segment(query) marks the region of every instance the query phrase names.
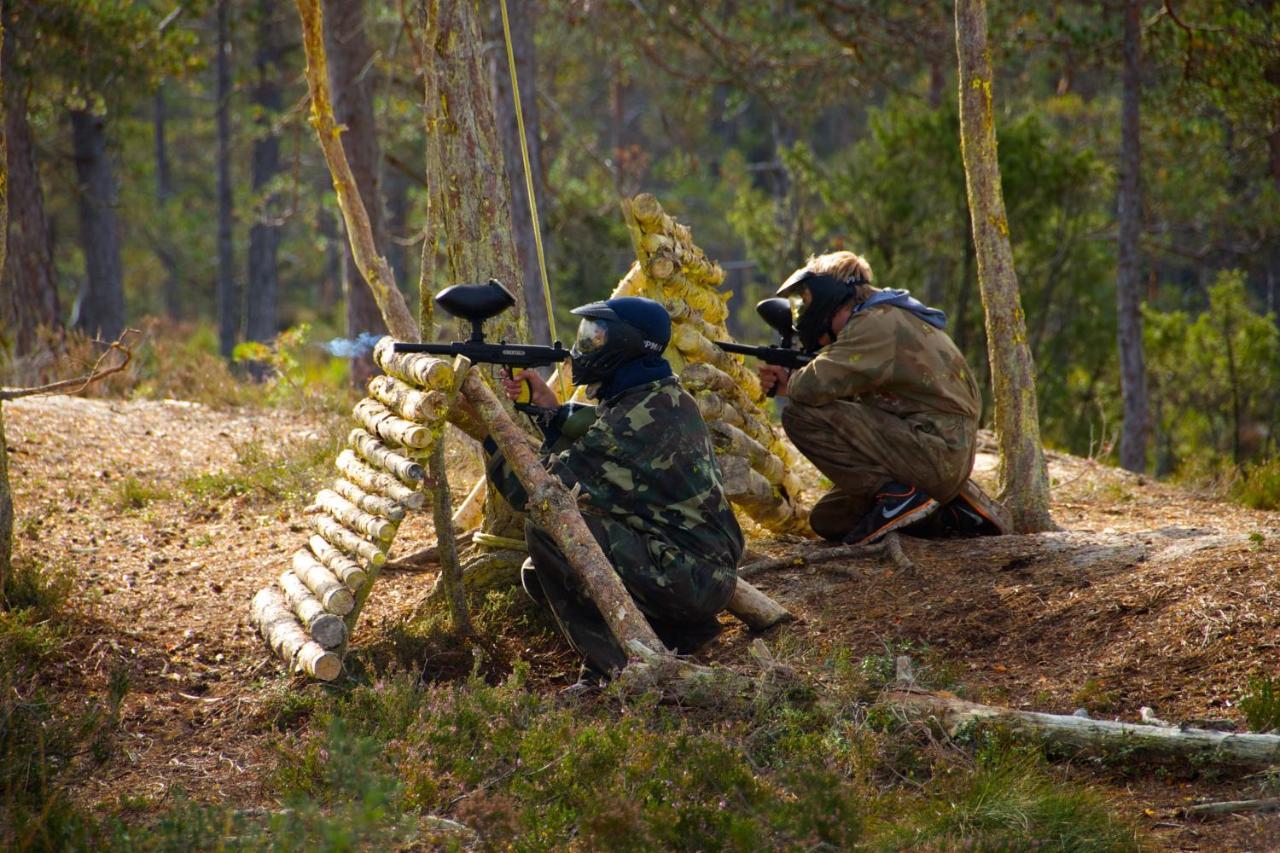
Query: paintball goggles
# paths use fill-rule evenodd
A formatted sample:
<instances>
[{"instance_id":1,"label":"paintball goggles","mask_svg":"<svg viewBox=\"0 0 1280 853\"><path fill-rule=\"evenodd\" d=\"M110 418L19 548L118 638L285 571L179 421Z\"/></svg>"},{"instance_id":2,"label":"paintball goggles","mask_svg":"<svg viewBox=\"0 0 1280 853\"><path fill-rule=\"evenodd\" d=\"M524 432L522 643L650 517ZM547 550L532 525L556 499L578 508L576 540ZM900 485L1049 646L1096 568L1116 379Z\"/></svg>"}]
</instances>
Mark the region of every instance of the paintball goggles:
<instances>
[{"instance_id":1,"label":"paintball goggles","mask_svg":"<svg viewBox=\"0 0 1280 853\"><path fill-rule=\"evenodd\" d=\"M421 353L446 356L465 356L474 364L485 363L502 365L506 367L536 368L561 363L571 356L558 340L551 346L486 342L483 330L483 322L516 304L514 296L495 278L483 284L458 284L445 288L435 298L436 304L449 315L467 320L471 323L471 336L466 342L440 343L394 342L393 351L399 353ZM517 403L527 403L529 390L527 382Z\"/></svg>"},{"instance_id":2,"label":"paintball goggles","mask_svg":"<svg viewBox=\"0 0 1280 853\"><path fill-rule=\"evenodd\" d=\"M814 356L794 348L791 306L789 300L781 297L774 297L760 301L756 306L757 313L771 327L777 331L779 336L778 343L767 346L752 346L729 342L715 341L716 346L727 352L755 357L768 364L777 365L792 370L802 367L810 362ZM774 396L772 390L768 396Z\"/></svg>"}]
</instances>

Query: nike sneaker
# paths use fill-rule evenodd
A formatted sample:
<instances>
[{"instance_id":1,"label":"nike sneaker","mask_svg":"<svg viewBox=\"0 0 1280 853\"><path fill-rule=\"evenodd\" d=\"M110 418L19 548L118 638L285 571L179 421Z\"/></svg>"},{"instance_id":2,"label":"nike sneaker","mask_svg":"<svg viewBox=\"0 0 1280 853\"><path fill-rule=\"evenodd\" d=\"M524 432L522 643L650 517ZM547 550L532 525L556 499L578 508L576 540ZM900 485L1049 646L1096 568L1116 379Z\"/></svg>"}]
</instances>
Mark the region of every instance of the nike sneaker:
<instances>
[{"instance_id":1,"label":"nike sneaker","mask_svg":"<svg viewBox=\"0 0 1280 853\"><path fill-rule=\"evenodd\" d=\"M1000 535L1002 531L999 522L988 513L981 504L968 498L962 492L942 507L935 515L945 535L966 537L979 536Z\"/></svg>"},{"instance_id":2,"label":"nike sneaker","mask_svg":"<svg viewBox=\"0 0 1280 853\"><path fill-rule=\"evenodd\" d=\"M875 496L876 504L842 540L845 544L856 545L873 544L892 531L920 522L940 508L938 502L915 487L891 482L881 487Z\"/></svg>"}]
</instances>

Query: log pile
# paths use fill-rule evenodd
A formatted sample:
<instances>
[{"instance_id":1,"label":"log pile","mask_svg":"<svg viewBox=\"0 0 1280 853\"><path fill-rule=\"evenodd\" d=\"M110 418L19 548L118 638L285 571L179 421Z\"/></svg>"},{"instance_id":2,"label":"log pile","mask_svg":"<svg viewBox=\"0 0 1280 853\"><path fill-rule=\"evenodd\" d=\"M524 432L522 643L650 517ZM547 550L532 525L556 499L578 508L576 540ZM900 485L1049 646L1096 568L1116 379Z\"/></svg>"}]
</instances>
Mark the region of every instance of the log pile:
<instances>
[{"instance_id":1,"label":"log pile","mask_svg":"<svg viewBox=\"0 0 1280 853\"><path fill-rule=\"evenodd\" d=\"M807 515L797 502L803 485L794 473L798 452L775 430L763 408L765 399L752 365L715 347L714 340L732 340L725 326L730 294L722 289L724 271L693 242L690 230L667 215L652 195L642 194L622 204L638 260L615 289L613 296L644 296L661 302L673 319L672 342L665 354L688 391L693 395L711 431L730 499L762 526L775 532L807 532Z\"/></svg>"},{"instance_id":2,"label":"log pile","mask_svg":"<svg viewBox=\"0 0 1280 853\"><path fill-rule=\"evenodd\" d=\"M312 533L274 584L260 591L251 604L251 620L276 655L292 670L326 681L340 675L343 655L360 609L383 565L405 512L425 506L426 466L434 445L441 440L447 413L457 393L454 367L447 361L425 355L393 354L391 338L384 338L375 350L375 360L385 373L370 380L369 395L353 408L354 428L335 464L339 477L318 492L308 511Z\"/></svg>"}]
</instances>

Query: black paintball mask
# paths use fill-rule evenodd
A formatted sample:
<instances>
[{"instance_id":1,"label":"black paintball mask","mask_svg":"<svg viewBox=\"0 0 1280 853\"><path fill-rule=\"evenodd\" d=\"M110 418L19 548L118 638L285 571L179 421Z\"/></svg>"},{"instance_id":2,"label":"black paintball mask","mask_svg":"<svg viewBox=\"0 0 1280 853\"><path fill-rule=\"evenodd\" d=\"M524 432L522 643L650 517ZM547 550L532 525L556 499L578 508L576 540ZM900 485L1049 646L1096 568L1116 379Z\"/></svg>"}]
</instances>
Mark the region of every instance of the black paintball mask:
<instances>
[{"instance_id":1,"label":"black paintball mask","mask_svg":"<svg viewBox=\"0 0 1280 853\"><path fill-rule=\"evenodd\" d=\"M623 365L649 355L660 355L665 348L669 335L670 321L665 312L658 306L666 323L665 336L662 329L654 329L652 334L648 334L619 313L634 313L635 307L630 302L641 302L634 298L630 300L618 299L592 303L573 309L572 313L582 317L575 342L571 350L572 381L575 385L590 386L606 382ZM647 326L648 316L638 320Z\"/></svg>"},{"instance_id":2,"label":"black paintball mask","mask_svg":"<svg viewBox=\"0 0 1280 853\"><path fill-rule=\"evenodd\" d=\"M817 352L822 346L820 340L825 334L833 341L836 335L832 327L832 322L839 309L856 297L858 286L867 282L860 274L851 279L842 279L801 268L791 275L777 291L777 295L788 298L791 304L793 325L803 349L809 353Z\"/></svg>"}]
</instances>

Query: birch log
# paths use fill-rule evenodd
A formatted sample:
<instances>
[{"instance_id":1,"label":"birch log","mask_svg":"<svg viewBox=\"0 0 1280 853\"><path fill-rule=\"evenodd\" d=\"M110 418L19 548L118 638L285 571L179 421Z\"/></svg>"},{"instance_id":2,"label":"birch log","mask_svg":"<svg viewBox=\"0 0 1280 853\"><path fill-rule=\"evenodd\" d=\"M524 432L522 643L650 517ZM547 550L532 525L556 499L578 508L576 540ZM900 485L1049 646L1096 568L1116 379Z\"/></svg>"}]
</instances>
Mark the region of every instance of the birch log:
<instances>
[{"instance_id":1,"label":"birch log","mask_svg":"<svg viewBox=\"0 0 1280 853\"><path fill-rule=\"evenodd\" d=\"M444 418L449 408L448 394L440 391L421 391L400 380L388 375L380 375L372 378L368 384L370 395L400 417L422 424L432 424Z\"/></svg>"},{"instance_id":2,"label":"birch log","mask_svg":"<svg viewBox=\"0 0 1280 853\"><path fill-rule=\"evenodd\" d=\"M345 527L332 517L322 514L318 514L311 517L313 527L321 536L348 556L358 557L372 568L380 568L386 561L386 554L381 548L358 535Z\"/></svg>"},{"instance_id":3,"label":"birch log","mask_svg":"<svg viewBox=\"0 0 1280 853\"><path fill-rule=\"evenodd\" d=\"M753 630L760 631L794 618L792 614L768 596L744 580L738 579L733 596L726 606L727 610Z\"/></svg>"},{"instance_id":4,"label":"birch log","mask_svg":"<svg viewBox=\"0 0 1280 853\"><path fill-rule=\"evenodd\" d=\"M365 398L356 405L353 411L354 418L368 430L386 442L418 450L426 449L431 444L432 434L429 428L397 416L381 403L371 398Z\"/></svg>"},{"instance_id":5,"label":"birch log","mask_svg":"<svg viewBox=\"0 0 1280 853\"><path fill-rule=\"evenodd\" d=\"M378 515L391 521L398 522L402 521L405 515L405 510L403 506L385 497L369 494L354 484L340 477L331 485L334 491L367 513Z\"/></svg>"},{"instance_id":6,"label":"birch log","mask_svg":"<svg viewBox=\"0 0 1280 853\"><path fill-rule=\"evenodd\" d=\"M293 669L326 681L334 680L341 671L341 660L338 655L325 649L309 637L289 607L282 593L273 585L261 590L254 598L251 607L251 617L255 626L274 653Z\"/></svg>"},{"instance_id":7,"label":"birch log","mask_svg":"<svg viewBox=\"0 0 1280 853\"><path fill-rule=\"evenodd\" d=\"M294 553L291 565L295 574L320 601L328 611L340 616L345 616L354 607L354 596L326 566L316 560L309 550L303 549Z\"/></svg>"},{"instance_id":8,"label":"birch log","mask_svg":"<svg viewBox=\"0 0 1280 853\"><path fill-rule=\"evenodd\" d=\"M380 517L366 513L334 491L323 489L314 498L314 505L339 521L349 529L369 538L384 543L381 547L385 547L394 537L397 525Z\"/></svg>"},{"instance_id":9,"label":"birch log","mask_svg":"<svg viewBox=\"0 0 1280 853\"><path fill-rule=\"evenodd\" d=\"M354 483L367 492L378 494L395 501L409 509L421 509L425 504L425 496L422 492L413 490L404 486L393 477L375 469L360 461L351 450L344 450L339 455L335 464L338 470Z\"/></svg>"},{"instance_id":10,"label":"birch log","mask_svg":"<svg viewBox=\"0 0 1280 853\"><path fill-rule=\"evenodd\" d=\"M1123 750L1161 758L1173 757L1203 763L1261 767L1280 763L1280 734L1239 734L1203 729L1143 725L1027 711L977 704L950 697L925 693L893 692L884 697L886 702L897 707L934 717L950 734L974 723L988 722L1035 735L1057 745L1090 752Z\"/></svg>"},{"instance_id":11,"label":"birch log","mask_svg":"<svg viewBox=\"0 0 1280 853\"><path fill-rule=\"evenodd\" d=\"M476 372L468 372L461 390L487 428L529 496L528 505L532 520L553 538L605 619L611 632L621 645L631 653L631 640L659 653L667 652L647 621L637 607L583 520L573 495L545 471L522 431L514 424L490 389L484 384Z\"/></svg>"},{"instance_id":12,"label":"birch log","mask_svg":"<svg viewBox=\"0 0 1280 853\"><path fill-rule=\"evenodd\" d=\"M291 608L316 642L326 648L336 648L346 641L347 635L346 626L341 617L328 611L291 569L280 574L278 581Z\"/></svg>"},{"instance_id":13,"label":"birch log","mask_svg":"<svg viewBox=\"0 0 1280 853\"><path fill-rule=\"evenodd\" d=\"M745 458L754 470L772 485L777 485L782 482L785 472L782 460L771 453L761 444L741 430L723 422L713 422L708 425L714 445L717 449L734 456Z\"/></svg>"},{"instance_id":14,"label":"birch log","mask_svg":"<svg viewBox=\"0 0 1280 853\"><path fill-rule=\"evenodd\" d=\"M433 390L446 391L453 387L454 379L454 371L449 361L427 354L394 353L392 348L394 341L389 337L383 337L374 348L374 360L385 373L411 385Z\"/></svg>"},{"instance_id":15,"label":"birch log","mask_svg":"<svg viewBox=\"0 0 1280 853\"><path fill-rule=\"evenodd\" d=\"M309 538L308 543L311 553L347 587L352 590L359 590L367 581L367 574L365 570L318 534L314 534Z\"/></svg>"},{"instance_id":16,"label":"birch log","mask_svg":"<svg viewBox=\"0 0 1280 853\"><path fill-rule=\"evenodd\" d=\"M422 465L388 447L364 429L354 428L348 437L348 445L364 460L371 465L394 475L409 488L414 488L425 479L425 472Z\"/></svg>"}]
</instances>

